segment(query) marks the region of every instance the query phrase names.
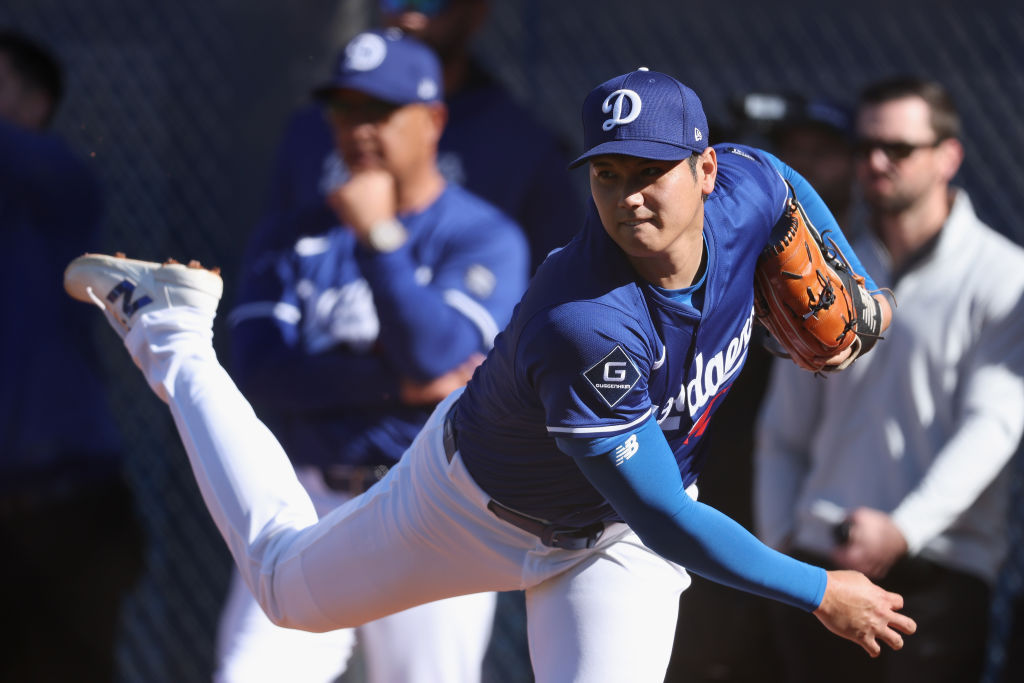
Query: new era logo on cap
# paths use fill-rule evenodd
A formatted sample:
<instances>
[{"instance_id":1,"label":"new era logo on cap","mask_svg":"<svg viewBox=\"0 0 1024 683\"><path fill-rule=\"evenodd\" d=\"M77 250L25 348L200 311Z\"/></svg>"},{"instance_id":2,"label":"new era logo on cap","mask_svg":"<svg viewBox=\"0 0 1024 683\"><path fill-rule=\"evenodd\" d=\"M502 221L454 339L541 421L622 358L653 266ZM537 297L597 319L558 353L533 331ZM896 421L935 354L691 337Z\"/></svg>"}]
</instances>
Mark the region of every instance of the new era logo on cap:
<instances>
[{"instance_id":1,"label":"new era logo on cap","mask_svg":"<svg viewBox=\"0 0 1024 683\"><path fill-rule=\"evenodd\" d=\"M701 102L693 90L668 75L642 68L602 83L587 96L582 109L585 152L569 166L576 167L593 157L603 154L618 154L662 160L681 160L707 148L708 126Z\"/></svg>"}]
</instances>

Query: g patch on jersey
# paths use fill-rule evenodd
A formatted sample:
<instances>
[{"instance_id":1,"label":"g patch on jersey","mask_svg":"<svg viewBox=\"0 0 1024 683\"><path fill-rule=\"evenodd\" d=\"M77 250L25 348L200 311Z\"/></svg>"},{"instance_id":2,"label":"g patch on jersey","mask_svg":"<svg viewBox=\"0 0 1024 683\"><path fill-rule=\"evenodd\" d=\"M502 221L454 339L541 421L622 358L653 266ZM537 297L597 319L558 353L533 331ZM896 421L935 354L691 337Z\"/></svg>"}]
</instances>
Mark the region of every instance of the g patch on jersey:
<instances>
[{"instance_id":1,"label":"g patch on jersey","mask_svg":"<svg viewBox=\"0 0 1024 683\"><path fill-rule=\"evenodd\" d=\"M609 407L615 407L629 392L634 387L641 375L635 364L620 346L616 345L614 349L599 362L583 373L583 376L598 393Z\"/></svg>"}]
</instances>

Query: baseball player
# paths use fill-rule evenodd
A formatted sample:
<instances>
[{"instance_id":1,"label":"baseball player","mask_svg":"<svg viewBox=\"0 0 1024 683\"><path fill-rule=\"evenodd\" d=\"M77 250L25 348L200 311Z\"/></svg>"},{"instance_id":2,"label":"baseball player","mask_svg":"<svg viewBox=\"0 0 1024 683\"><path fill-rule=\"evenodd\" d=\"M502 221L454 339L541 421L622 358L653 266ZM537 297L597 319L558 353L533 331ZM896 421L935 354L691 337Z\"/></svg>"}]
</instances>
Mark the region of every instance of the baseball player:
<instances>
[{"instance_id":1,"label":"baseball player","mask_svg":"<svg viewBox=\"0 0 1024 683\"><path fill-rule=\"evenodd\" d=\"M356 625L423 602L477 591L525 589L532 665L538 682L661 681L669 660L679 595L690 583L687 571L812 612L826 627L876 655L884 643L897 650L915 623L899 611L903 601L854 571L827 572L767 548L727 516L696 501L696 478L706 454L702 434L744 361L751 333L754 265L795 194L816 224L849 256L848 245L814 191L779 161L756 149L733 145L709 147L706 117L696 93L668 75L642 69L610 79L590 92L583 105L584 153L575 163L588 165L594 204L579 235L543 263L494 348L466 386L442 401L397 466L370 491L319 520L280 448L219 366L210 341L221 279L198 265L158 264L88 254L69 265L65 286L73 296L102 306L154 391L169 404L209 508L251 590L274 623L313 631ZM879 309L888 323L889 303L879 300Z\"/></svg>"},{"instance_id":2,"label":"baseball player","mask_svg":"<svg viewBox=\"0 0 1024 683\"><path fill-rule=\"evenodd\" d=\"M486 18L490 4L485 0L430 1L378 0L372 2L382 26L399 29L429 45L441 57L444 76L443 99L448 111L448 123L438 144L438 166L448 182L462 186L495 205L519 224L527 237L531 252L531 273L550 250L568 243L581 222L583 202L578 200L579 189L563 168L569 158L563 144L478 63L469 48ZM269 186L264 219L256 226L249 251L286 247L299 237L294 224L276 220L276 216L323 205L325 196L346 179L349 170L333 144L332 134L319 106L314 102L291 113L279 144Z\"/></svg>"},{"instance_id":3,"label":"baseball player","mask_svg":"<svg viewBox=\"0 0 1024 683\"><path fill-rule=\"evenodd\" d=\"M427 46L396 31L368 31L355 36L344 48L330 79L315 89L350 175L317 210L286 218L290 229L303 236L291 248L262 254L243 274L239 304L231 314L233 377L288 453L319 514L324 514L371 486L402 455L439 401L464 382L492 344L526 286L530 253L519 227L494 206L445 181L436 163L437 143L445 124L440 62ZM423 605L359 627L315 635L272 625L236 571L220 621L215 680L221 683L293 682L330 683L345 669L356 635L363 652L369 682L471 683L479 681L494 619L496 595L490 591ZM359 247L358 232L377 225L371 249ZM399 241L381 240L396 232Z\"/></svg>"}]
</instances>

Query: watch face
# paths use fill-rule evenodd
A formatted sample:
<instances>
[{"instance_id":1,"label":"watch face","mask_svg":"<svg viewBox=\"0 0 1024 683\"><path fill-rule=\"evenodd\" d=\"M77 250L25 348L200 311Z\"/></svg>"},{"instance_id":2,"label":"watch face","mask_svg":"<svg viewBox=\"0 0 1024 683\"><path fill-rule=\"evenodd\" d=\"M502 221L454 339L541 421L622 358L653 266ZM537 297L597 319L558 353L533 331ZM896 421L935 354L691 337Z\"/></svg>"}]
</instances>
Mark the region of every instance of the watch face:
<instances>
[{"instance_id":1,"label":"watch face","mask_svg":"<svg viewBox=\"0 0 1024 683\"><path fill-rule=\"evenodd\" d=\"M407 234L401 223L397 220L390 220L379 224L373 227L368 234L367 238L370 245L374 250L382 252L390 252L396 250L406 242Z\"/></svg>"}]
</instances>

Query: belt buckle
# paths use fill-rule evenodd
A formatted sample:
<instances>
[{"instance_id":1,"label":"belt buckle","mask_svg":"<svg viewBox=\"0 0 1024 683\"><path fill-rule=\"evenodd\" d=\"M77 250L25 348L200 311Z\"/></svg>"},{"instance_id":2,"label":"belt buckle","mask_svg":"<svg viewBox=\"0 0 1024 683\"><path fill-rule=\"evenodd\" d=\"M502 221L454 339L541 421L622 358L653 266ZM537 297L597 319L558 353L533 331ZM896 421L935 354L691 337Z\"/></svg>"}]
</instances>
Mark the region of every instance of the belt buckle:
<instances>
[{"instance_id":1,"label":"belt buckle","mask_svg":"<svg viewBox=\"0 0 1024 683\"><path fill-rule=\"evenodd\" d=\"M604 529L603 525L595 527L594 525L580 528L562 527L552 525L545 528L541 536L542 543L547 546L561 549L572 550L591 549L603 535Z\"/></svg>"}]
</instances>

